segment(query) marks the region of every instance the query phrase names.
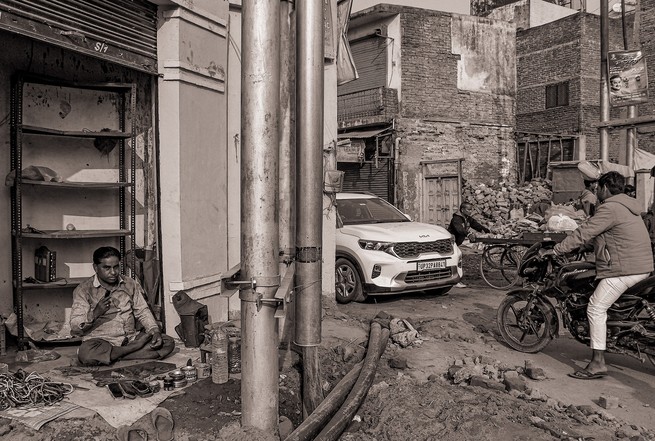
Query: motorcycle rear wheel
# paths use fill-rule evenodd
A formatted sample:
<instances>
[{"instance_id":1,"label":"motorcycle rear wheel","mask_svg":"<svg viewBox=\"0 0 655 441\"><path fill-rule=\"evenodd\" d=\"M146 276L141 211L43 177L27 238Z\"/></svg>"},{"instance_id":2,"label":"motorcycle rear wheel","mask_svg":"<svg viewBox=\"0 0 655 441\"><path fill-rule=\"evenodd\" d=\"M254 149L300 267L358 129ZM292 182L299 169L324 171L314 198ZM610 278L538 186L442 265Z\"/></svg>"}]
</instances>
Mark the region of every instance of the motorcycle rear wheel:
<instances>
[{"instance_id":1,"label":"motorcycle rear wheel","mask_svg":"<svg viewBox=\"0 0 655 441\"><path fill-rule=\"evenodd\" d=\"M507 295L497 309L497 323L499 331L505 341L511 348L521 352L530 353L537 353L547 346L552 339L551 314L547 307L540 302L534 301L528 312L528 301L519 295Z\"/></svg>"}]
</instances>

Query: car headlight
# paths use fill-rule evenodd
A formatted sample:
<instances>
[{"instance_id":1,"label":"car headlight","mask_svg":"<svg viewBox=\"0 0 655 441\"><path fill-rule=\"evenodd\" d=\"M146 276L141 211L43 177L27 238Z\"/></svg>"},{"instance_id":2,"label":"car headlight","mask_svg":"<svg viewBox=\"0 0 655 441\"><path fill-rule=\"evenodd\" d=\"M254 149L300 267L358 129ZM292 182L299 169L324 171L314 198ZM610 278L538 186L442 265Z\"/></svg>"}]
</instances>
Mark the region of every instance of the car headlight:
<instances>
[{"instance_id":1,"label":"car headlight","mask_svg":"<svg viewBox=\"0 0 655 441\"><path fill-rule=\"evenodd\" d=\"M365 250L373 250L382 251L393 255L393 248L396 243L359 240L358 242L361 248Z\"/></svg>"}]
</instances>

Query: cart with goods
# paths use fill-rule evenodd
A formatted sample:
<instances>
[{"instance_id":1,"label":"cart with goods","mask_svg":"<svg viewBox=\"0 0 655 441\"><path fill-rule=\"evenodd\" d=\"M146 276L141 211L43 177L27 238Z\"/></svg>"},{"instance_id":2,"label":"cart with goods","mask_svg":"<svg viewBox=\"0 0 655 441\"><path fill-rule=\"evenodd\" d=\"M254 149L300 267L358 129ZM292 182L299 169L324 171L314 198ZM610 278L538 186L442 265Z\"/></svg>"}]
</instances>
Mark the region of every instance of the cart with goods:
<instances>
[{"instance_id":1,"label":"cart with goods","mask_svg":"<svg viewBox=\"0 0 655 441\"><path fill-rule=\"evenodd\" d=\"M479 265L480 274L485 283L491 287L497 289L507 289L521 284L521 278L519 277L518 270L521 259L526 250L536 242L549 241L559 242L566 237L565 233L532 232L532 233L525 232L519 238L504 238L482 237L476 239L476 242L484 244L484 246Z\"/></svg>"}]
</instances>

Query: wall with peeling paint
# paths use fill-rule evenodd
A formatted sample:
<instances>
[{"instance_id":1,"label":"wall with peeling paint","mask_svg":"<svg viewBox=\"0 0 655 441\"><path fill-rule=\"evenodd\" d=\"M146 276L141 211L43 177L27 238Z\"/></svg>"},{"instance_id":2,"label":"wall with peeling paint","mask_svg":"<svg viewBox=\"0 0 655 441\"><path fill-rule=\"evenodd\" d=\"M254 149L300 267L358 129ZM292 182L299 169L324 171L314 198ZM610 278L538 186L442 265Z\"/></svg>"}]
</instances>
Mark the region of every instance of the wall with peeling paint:
<instances>
[{"instance_id":1,"label":"wall with peeling paint","mask_svg":"<svg viewBox=\"0 0 655 441\"><path fill-rule=\"evenodd\" d=\"M10 144L9 109L10 77L19 70L84 82L135 82L138 88L136 113L129 118L136 124L137 142L137 245L152 247L157 234L155 177L151 77L116 65L51 46L14 34L0 32L0 47L11 48L0 55L0 142L5 153L0 156L0 172L4 177L10 170ZM24 123L66 130L118 129L118 97L112 93L42 86L27 86L24 93ZM91 191L38 188L31 189L24 187L23 226L29 224L40 229L65 229L70 222L78 229L105 228L118 228L118 191ZM36 136L24 136L23 166L40 165L54 169L63 179L82 181L117 180L118 148L104 154L93 147L93 140ZM93 239L89 240L52 241L24 240L23 277L33 276L33 249L43 244L57 252L57 277L77 277L93 274L91 263L93 249L108 244L117 246L118 242L112 239ZM72 290L28 291L24 297L25 322L63 320L65 307L71 306ZM0 237L6 245L0 253L0 314L7 315L12 309L10 226L10 188L5 186L0 191Z\"/></svg>"},{"instance_id":2,"label":"wall with peeling paint","mask_svg":"<svg viewBox=\"0 0 655 441\"><path fill-rule=\"evenodd\" d=\"M429 13L421 10L407 9L401 15L403 33L401 46L403 91L400 115L395 119L396 136L400 138L396 179L398 207L416 219L423 220L424 208L423 194L425 183L420 173L421 163L426 161L462 159L462 177L469 182L488 182L493 179L514 179L514 136L516 92L515 27L512 23L484 18L442 13Z\"/></svg>"}]
</instances>

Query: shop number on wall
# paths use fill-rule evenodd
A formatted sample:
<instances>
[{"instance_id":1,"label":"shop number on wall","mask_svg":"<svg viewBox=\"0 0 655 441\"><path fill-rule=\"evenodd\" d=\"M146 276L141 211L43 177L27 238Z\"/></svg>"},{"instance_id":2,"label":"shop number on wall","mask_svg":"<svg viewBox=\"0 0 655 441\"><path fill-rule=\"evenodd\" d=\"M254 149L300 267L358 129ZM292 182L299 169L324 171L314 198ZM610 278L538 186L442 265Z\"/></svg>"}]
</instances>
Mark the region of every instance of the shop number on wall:
<instances>
[{"instance_id":1,"label":"shop number on wall","mask_svg":"<svg viewBox=\"0 0 655 441\"><path fill-rule=\"evenodd\" d=\"M108 45L103 42L97 42L94 47L95 51L101 53L106 53L109 47Z\"/></svg>"}]
</instances>

